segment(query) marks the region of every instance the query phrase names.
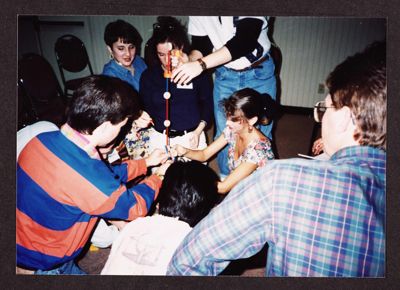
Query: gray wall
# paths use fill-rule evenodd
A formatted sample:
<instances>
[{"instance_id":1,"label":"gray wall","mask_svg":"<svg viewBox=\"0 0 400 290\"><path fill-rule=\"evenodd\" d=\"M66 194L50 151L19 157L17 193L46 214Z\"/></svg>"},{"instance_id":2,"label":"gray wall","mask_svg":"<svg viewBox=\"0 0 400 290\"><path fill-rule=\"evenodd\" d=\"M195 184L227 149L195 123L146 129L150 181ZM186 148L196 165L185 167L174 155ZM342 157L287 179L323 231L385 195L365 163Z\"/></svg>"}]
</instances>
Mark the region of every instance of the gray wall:
<instances>
[{"instance_id":1,"label":"gray wall","mask_svg":"<svg viewBox=\"0 0 400 290\"><path fill-rule=\"evenodd\" d=\"M386 37L386 19L341 18L289 17L277 17L274 24L273 38L282 51L282 67L280 76L281 80L281 104L302 107L311 107L318 101L325 97L326 91L318 93L319 86L324 84L325 79L331 70L339 63L343 61L346 57L364 49L365 46L376 40L384 40Z\"/></svg>"},{"instance_id":2,"label":"gray wall","mask_svg":"<svg viewBox=\"0 0 400 290\"><path fill-rule=\"evenodd\" d=\"M272 37L282 53L282 64L280 76L281 84L281 103L284 105L304 107L312 107L314 103L323 98L326 92L318 89L334 66L350 55L361 50L368 44L375 40L381 40L386 38L386 19L338 18L292 17L275 17ZM144 45L152 33L152 24L156 21L156 16L40 16L39 20L47 24L40 25L39 31L35 31L28 21L19 21L19 56L27 52L42 52L44 56L51 64L59 78L59 73L54 52L54 44L57 38L65 33L73 34L82 39L86 46L95 73L101 73L103 65L110 59L103 40L103 35L106 24L117 19L126 20L136 27L143 37L143 41L141 54L143 57ZM56 25L52 22L60 22L67 21L73 22L66 25ZM177 16L183 23L187 23L187 16ZM74 23L83 23L83 25L74 25ZM67 73L65 78L71 77ZM82 76L88 73L83 71ZM39 44L39 39L41 44L41 51Z\"/></svg>"}]
</instances>

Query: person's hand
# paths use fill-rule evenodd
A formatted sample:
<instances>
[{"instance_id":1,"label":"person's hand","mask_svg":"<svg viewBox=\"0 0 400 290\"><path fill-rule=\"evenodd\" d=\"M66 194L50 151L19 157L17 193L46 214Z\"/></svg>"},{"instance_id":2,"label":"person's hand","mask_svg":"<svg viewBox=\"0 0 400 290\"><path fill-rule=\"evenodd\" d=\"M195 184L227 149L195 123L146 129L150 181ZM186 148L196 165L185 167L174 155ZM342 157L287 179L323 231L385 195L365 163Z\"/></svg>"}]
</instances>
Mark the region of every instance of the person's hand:
<instances>
[{"instance_id":1,"label":"person's hand","mask_svg":"<svg viewBox=\"0 0 400 290\"><path fill-rule=\"evenodd\" d=\"M171 149L170 151L172 156L175 157L179 157L185 155L187 152L188 151L187 148L184 147L178 144L179 145L174 145Z\"/></svg>"},{"instance_id":2,"label":"person's hand","mask_svg":"<svg viewBox=\"0 0 400 290\"><path fill-rule=\"evenodd\" d=\"M164 163L168 158L169 157L167 153L163 150L159 149L155 149L145 160L146 162L146 166L148 167L155 166L161 163Z\"/></svg>"},{"instance_id":3,"label":"person's hand","mask_svg":"<svg viewBox=\"0 0 400 290\"><path fill-rule=\"evenodd\" d=\"M189 58L187 54L183 52L181 52L180 60L180 64L181 66L184 62L185 63L189 62Z\"/></svg>"},{"instance_id":4,"label":"person's hand","mask_svg":"<svg viewBox=\"0 0 400 290\"><path fill-rule=\"evenodd\" d=\"M167 161L156 169L155 174L160 176L164 176L166 171L168 168L173 162L169 160Z\"/></svg>"},{"instance_id":5,"label":"person's hand","mask_svg":"<svg viewBox=\"0 0 400 290\"><path fill-rule=\"evenodd\" d=\"M184 63L186 63L190 60L189 59L188 55L181 50L173 49L171 52L171 63L172 69L175 69L180 66Z\"/></svg>"},{"instance_id":6,"label":"person's hand","mask_svg":"<svg viewBox=\"0 0 400 290\"><path fill-rule=\"evenodd\" d=\"M189 144L191 149L197 149L199 142L200 136L201 135L196 132L197 131L193 131L189 133L188 132L189 138Z\"/></svg>"},{"instance_id":7,"label":"person's hand","mask_svg":"<svg viewBox=\"0 0 400 290\"><path fill-rule=\"evenodd\" d=\"M201 74L203 70L199 62L195 61L191 62L188 62L183 64L177 68L173 70L171 79L172 79L174 83L178 83L180 85L184 84L188 84L191 80Z\"/></svg>"},{"instance_id":8,"label":"person's hand","mask_svg":"<svg viewBox=\"0 0 400 290\"><path fill-rule=\"evenodd\" d=\"M312 149L312 154L314 155L318 155L322 153L324 151L323 147L323 143L322 138L317 139L313 144Z\"/></svg>"},{"instance_id":9,"label":"person's hand","mask_svg":"<svg viewBox=\"0 0 400 290\"><path fill-rule=\"evenodd\" d=\"M140 117L133 122L133 127L140 128L145 128L149 126L153 122L151 117L150 116L147 112L143 111Z\"/></svg>"}]
</instances>

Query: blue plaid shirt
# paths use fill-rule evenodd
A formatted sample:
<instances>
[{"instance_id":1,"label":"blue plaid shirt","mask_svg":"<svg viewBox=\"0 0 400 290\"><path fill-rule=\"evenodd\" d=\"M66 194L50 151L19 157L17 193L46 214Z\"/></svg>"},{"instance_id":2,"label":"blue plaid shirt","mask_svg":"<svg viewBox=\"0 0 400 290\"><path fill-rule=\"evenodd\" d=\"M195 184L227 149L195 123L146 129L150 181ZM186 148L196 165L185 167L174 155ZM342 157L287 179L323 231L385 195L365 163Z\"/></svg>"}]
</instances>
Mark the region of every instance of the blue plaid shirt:
<instances>
[{"instance_id":1,"label":"blue plaid shirt","mask_svg":"<svg viewBox=\"0 0 400 290\"><path fill-rule=\"evenodd\" d=\"M252 256L261 250L265 243L269 245L266 272L266 276L332 276L373 277L384 276L385 254L385 213L386 153L380 149L364 146L355 146L339 150L328 161L293 159L271 161L264 168L260 169L238 184L221 204L217 207L192 230L177 249L169 265L167 275L217 275L233 260Z\"/></svg>"}]
</instances>

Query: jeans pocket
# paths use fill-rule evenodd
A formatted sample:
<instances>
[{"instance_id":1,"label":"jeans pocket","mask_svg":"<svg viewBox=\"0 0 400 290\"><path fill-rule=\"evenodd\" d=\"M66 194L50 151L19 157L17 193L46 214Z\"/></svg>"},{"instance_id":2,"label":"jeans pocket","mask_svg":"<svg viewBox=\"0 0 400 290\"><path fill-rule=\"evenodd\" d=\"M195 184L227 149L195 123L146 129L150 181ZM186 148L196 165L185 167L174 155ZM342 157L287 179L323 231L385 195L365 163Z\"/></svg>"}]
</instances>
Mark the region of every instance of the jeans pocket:
<instances>
[{"instance_id":1,"label":"jeans pocket","mask_svg":"<svg viewBox=\"0 0 400 290\"><path fill-rule=\"evenodd\" d=\"M261 68L256 68L252 70L254 79L266 80L274 76L274 73L275 67L272 59L270 57L270 59L266 61L263 63Z\"/></svg>"},{"instance_id":2,"label":"jeans pocket","mask_svg":"<svg viewBox=\"0 0 400 290\"><path fill-rule=\"evenodd\" d=\"M215 70L215 79L220 81L226 79L227 68L223 67L223 66Z\"/></svg>"}]
</instances>

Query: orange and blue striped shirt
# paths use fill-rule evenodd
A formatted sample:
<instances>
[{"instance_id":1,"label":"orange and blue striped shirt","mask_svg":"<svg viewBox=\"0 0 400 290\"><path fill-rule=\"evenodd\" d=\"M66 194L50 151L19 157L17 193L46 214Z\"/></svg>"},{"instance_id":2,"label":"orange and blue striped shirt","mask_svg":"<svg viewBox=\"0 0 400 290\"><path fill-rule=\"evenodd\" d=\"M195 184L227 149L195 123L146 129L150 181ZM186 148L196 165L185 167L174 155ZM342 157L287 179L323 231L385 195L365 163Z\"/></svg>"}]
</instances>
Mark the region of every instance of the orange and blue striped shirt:
<instances>
[{"instance_id":1,"label":"orange and blue striped shirt","mask_svg":"<svg viewBox=\"0 0 400 290\"><path fill-rule=\"evenodd\" d=\"M98 218L132 220L140 216L145 216L158 193L161 181L157 176L153 175L145 179L138 185L128 188L126 183L136 177L145 174L147 169L144 160L130 160L119 165L108 167L99 157L96 149L92 147L84 136L65 124L60 131L42 133L31 140L22 151L19 157L17 167L17 196L16 223L17 265L24 268L48 270L77 257L88 240Z\"/></svg>"}]
</instances>

